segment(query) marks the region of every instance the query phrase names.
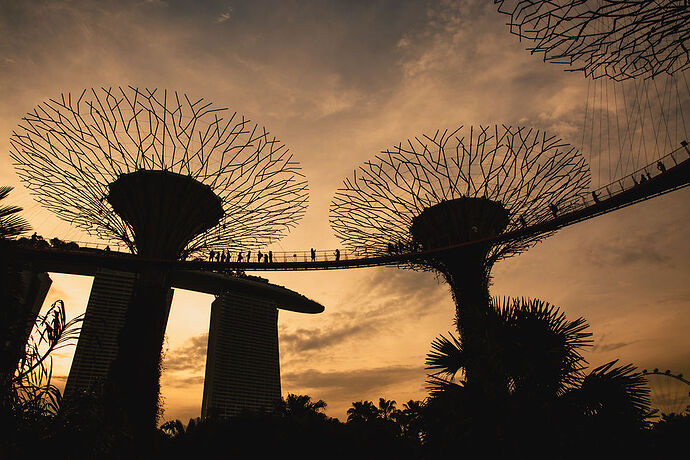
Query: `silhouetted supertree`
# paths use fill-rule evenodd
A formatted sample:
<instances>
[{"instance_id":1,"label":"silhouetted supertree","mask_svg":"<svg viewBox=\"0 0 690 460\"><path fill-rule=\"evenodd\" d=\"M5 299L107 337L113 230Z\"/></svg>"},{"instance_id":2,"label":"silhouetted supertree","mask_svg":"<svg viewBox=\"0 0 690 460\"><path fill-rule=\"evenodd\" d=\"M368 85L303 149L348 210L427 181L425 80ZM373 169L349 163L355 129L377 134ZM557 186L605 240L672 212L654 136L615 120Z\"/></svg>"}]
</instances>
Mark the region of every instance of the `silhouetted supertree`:
<instances>
[{"instance_id":1,"label":"silhouetted supertree","mask_svg":"<svg viewBox=\"0 0 690 460\"><path fill-rule=\"evenodd\" d=\"M132 251L143 255L177 257L205 250L261 247L282 237L304 213L308 197L307 186L289 150L266 130L243 116L200 99L192 100L186 95L130 87L84 91L77 97L67 94L43 103L27 114L11 138L11 153L19 176L39 202L65 220L101 239L125 243Z\"/></svg>"},{"instance_id":2,"label":"silhouetted supertree","mask_svg":"<svg viewBox=\"0 0 690 460\"><path fill-rule=\"evenodd\" d=\"M510 16L510 28L512 32L529 42L528 49L533 53L541 53L546 61L568 64L573 71L583 71L587 75L596 78L604 75L616 80L641 77L648 78L664 73L672 74L690 68L690 5L687 0L494 0L499 6L499 11Z\"/></svg>"},{"instance_id":3,"label":"silhouetted supertree","mask_svg":"<svg viewBox=\"0 0 690 460\"><path fill-rule=\"evenodd\" d=\"M382 153L360 167L336 194L331 205L331 224L337 236L348 246L360 254L383 255L395 251L424 251L410 263L412 268L431 269L443 275L450 286L456 305L456 322L467 348L471 333L480 331L488 310L490 271L495 262L526 250L549 233L534 233L501 242L492 241L492 237L550 220L556 214L568 212L584 198L590 179L589 168L577 151L555 137L533 129L494 126L438 131L431 136L416 137Z\"/></svg>"},{"instance_id":4,"label":"silhouetted supertree","mask_svg":"<svg viewBox=\"0 0 690 460\"><path fill-rule=\"evenodd\" d=\"M20 177L38 201L62 218L99 238L122 242L141 257L173 260L208 249L228 249L260 246L279 239L304 214L308 194L306 183L287 148L266 130L235 112L178 93L129 87L85 90L75 98L70 93L43 103L26 116L11 138L11 154ZM140 271L121 337L119 354L111 369L111 380L120 391L131 423L153 428L158 401L160 356L165 328L169 284L166 270L145 268Z\"/></svg>"}]
</instances>

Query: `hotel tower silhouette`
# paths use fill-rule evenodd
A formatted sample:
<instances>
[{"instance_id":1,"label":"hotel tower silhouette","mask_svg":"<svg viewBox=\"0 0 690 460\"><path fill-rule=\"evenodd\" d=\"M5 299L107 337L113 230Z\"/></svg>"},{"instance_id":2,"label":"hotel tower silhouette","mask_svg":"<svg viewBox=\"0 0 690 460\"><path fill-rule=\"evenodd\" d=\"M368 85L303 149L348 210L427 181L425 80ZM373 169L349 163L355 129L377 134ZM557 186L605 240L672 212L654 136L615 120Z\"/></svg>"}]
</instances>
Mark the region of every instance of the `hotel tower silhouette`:
<instances>
[{"instance_id":1,"label":"hotel tower silhouette","mask_svg":"<svg viewBox=\"0 0 690 460\"><path fill-rule=\"evenodd\" d=\"M216 300L212 303L201 415L223 417L238 415L246 410L261 410L270 408L281 396L278 333L277 329L278 307L305 312L317 304L294 292L256 277L246 279L198 272L194 276L176 280L175 286L205 292L210 292L208 280L215 282L220 280L231 281L235 289L216 290ZM98 390L98 385L106 380L110 366L117 354L119 335L124 324L127 308L135 286L137 274L97 268L80 335L65 390L65 399L83 391ZM173 290L169 289L166 316L169 312Z\"/></svg>"}]
</instances>

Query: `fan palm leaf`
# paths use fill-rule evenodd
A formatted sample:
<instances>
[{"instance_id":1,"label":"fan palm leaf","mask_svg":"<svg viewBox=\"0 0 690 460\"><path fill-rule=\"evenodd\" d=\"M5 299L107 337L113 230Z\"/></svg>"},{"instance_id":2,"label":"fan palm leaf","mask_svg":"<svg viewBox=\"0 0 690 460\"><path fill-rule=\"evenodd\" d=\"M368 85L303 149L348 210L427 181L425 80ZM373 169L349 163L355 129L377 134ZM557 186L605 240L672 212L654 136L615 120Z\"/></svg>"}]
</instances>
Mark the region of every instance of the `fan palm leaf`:
<instances>
[{"instance_id":1,"label":"fan palm leaf","mask_svg":"<svg viewBox=\"0 0 690 460\"><path fill-rule=\"evenodd\" d=\"M31 228L27 221L16 214L23 210L21 207L10 205L0 205L0 239L12 238L20 235L25 232L29 231ZM9 186L0 186L0 200L5 199L13 188Z\"/></svg>"},{"instance_id":2,"label":"fan palm leaf","mask_svg":"<svg viewBox=\"0 0 690 460\"><path fill-rule=\"evenodd\" d=\"M636 367L631 364L617 366L618 360L614 360L596 368L583 378L580 386L570 391L567 398L579 408L582 413L587 416L598 416L617 424L628 423L644 426L651 412L650 407L650 390L642 373L638 372Z\"/></svg>"}]
</instances>

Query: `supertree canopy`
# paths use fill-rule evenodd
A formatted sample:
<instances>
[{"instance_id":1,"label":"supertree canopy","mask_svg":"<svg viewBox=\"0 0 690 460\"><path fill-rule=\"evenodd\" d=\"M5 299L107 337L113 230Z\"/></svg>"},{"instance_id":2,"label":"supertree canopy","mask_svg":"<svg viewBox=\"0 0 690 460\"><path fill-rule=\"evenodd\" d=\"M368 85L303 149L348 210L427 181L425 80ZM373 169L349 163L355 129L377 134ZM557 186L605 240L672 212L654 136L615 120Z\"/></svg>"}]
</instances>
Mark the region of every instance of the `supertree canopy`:
<instances>
[{"instance_id":1,"label":"supertree canopy","mask_svg":"<svg viewBox=\"0 0 690 460\"><path fill-rule=\"evenodd\" d=\"M413 268L432 269L442 274L450 286L456 303L456 318L461 335L480 328L489 303L490 269L496 261L522 252L547 235L543 233L492 244L492 237L552 219L556 215L570 211L583 199L590 181L589 167L577 151L557 138L533 129L503 126L483 127L436 131L432 136L416 137L383 152L357 169L336 194L331 205L331 223L337 237L359 254L383 255L398 251L425 251L411 262Z\"/></svg>"},{"instance_id":2,"label":"supertree canopy","mask_svg":"<svg viewBox=\"0 0 690 460\"><path fill-rule=\"evenodd\" d=\"M594 77L607 76L615 80L624 80L630 78L649 78L664 73L672 74L690 68L690 3L686 0L494 0L499 6L499 11L510 16L509 24L512 32L531 43L528 49L535 53L543 54L545 61L569 64L569 70L582 70L586 75Z\"/></svg>"},{"instance_id":3,"label":"supertree canopy","mask_svg":"<svg viewBox=\"0 0 690 460\"><path fill-rule=\"evenodd\" d=\"M577 151L554 136L533 129L505 126L461 127L452 131L438 131L431 136L416 137L383 152L357 169L336 194L331 205L331 224L336 234L346 245L362 255L384 255L390 253L392 247L434 249L494 236L552 219L554 205L560 213L569 211L581 203L589 184L589 167ZM490 263L523 251L547 235L538 234L492 245L487 255Z\"/></svg>"},{"instance_id":4,"label":"supertree canopy","mask_svg":"<svg viewBox=\"0 0 690 460\"><path fill-rule=\"evenodd\" d=\"M238 114L180 94L130 88L83 91L76 99L68 94L41 104L23 119L23 123L11 138L12 153L19 175L40 202L64 219L101 238L123 242L139 255L152 258L175 259L208 248L245 248L268 243L280 237L305 211L307 196L306 184L287 149L264 129ZM120 335L117 355L109 369L107 389L111 418L124 413L133 433L145 433L155 428L159 399L160 359L170 302L169 269L143 265L139 268Z\"/></svg>"},{"instance_id":5,"label":"supertree canopy","mask_svg":"<svg viewBox=\"0 0 690 460\"><path fill-rule=\"evenodd\" d=\"M178 93L129 87L85 90L78 97L68 94L41 104L23 118L23 122L11 137L12 155L19 175L39 202L65 220L101 239L125 243L133 252L153 256L179 257L206 249L235 249L262 246L278 239L292 227L305 211L308 195L306 183L287 148L263 128L236 113Z\"/></svg>"}]
</instances>

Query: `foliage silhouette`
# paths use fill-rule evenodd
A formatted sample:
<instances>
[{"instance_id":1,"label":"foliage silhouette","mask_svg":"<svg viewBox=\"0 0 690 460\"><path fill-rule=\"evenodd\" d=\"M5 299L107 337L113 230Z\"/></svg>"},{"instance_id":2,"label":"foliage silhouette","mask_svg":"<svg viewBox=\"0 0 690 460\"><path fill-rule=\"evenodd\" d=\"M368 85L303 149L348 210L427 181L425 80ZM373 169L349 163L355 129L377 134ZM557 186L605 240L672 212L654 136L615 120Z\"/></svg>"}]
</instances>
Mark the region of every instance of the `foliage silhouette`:
<instances>
[{"instance_id":1,"label":"foliage silhouette","mask_svg":"<svg viewBox=\"0 0 690 460\"><path fill-rule=\"evenodd\" d=\"M62 399L59 389L51 383L52 373L52 353L67 346L72 345L78 336L83 315L67 321L63 301L57 300L44 315L37 317L33 331L24 349L24 353L11 376L3 379L0 392L1 418L0 424L5 428L3 437L0 443L0 452L16 454L31 452L36 435L48 436L55 431L55 421L61 409Z\"/></svg>"},{"instance_id":2,"label":"foliage silhouette","mask_svg":"<svg viewBox=\"0 0 690 460\"><path fill-rule=\"evenodd\" d=\"M0 239L7 239L16 237L30 230L31 228L27 221L21 217L17 215L22 209L21 207L10 205L0 205ZM4 200L13 189L13 187L7 186L0 186L0 200Z\"/></svg>"},{"instance_id":3,"label":"foliage silhouette","mask_svg":"<svg viewBox=\"0 0 690 460\"><path fill-rule=\"evenodd\" d=\"M322 411L326 408L327 404L322 400L320 400L313 402L310 396L304 395L289 394L286 398L277 402L274 409L275 414L283 417L304 418L309 418L326 419L326 415Z\"/></svg>"},{"instance_id":4,"label":"foliage silhouette","mask_svg":"<svg viewBox=\"0 0 690 460\"><path fill-rule=\"evenodd\" d=\"M583 435L603 449L609 449L622 439L633 440L633 435L648 426L649 406L649 390L642 375L632 365L618 366L616 360L585 373L586 362L581 354L581 349L591 344L587 323L582 317L570 322L555 306L536 299L492 299L483 347L470 353L464 348L464 338L458 339L450 332L449 337L441 336L432 342L432 350L427 356L427 367L431 372L428 380L430 397L424 409L424 442L431 451L442 452L453 442L462 441L469 451L506 455L520 446L537 444L532 438L536 432L544 435L538 446L546 451L553 448L574 447ZM489 363L490 374L481 385L464 379L466 368L479 360Z\"/></svg>"}]
</instances>

